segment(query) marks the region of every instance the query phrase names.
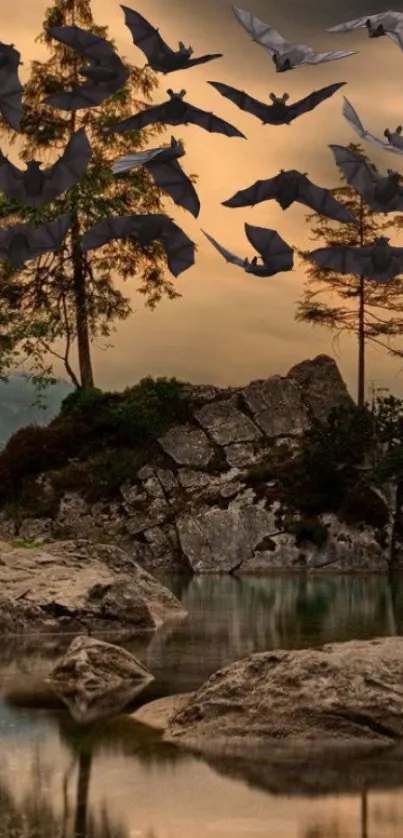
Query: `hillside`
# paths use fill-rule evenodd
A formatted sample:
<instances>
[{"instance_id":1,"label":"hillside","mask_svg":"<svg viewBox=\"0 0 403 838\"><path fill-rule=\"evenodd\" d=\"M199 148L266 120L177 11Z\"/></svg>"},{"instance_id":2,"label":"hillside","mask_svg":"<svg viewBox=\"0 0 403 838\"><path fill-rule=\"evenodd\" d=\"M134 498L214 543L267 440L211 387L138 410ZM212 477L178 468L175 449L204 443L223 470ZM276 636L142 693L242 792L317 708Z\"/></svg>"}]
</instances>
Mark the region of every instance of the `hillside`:
<instances>
[{"instance_id":1,"label":"hillside","mask_svg":"<svg viewBox=\"0 0 403 838\"><path fill-rule=\"evenodd\" d=\"M9 376L9 382L0 381L0 449L4 447L5 443L15 431L32 423L42 426L50 422L58 412L63 398L74 388L69 384L62 381L48 388L43 397L44 409L34 405L37 393L33 383L21 374L16 373Z\"/></svg>"}]
</instances>

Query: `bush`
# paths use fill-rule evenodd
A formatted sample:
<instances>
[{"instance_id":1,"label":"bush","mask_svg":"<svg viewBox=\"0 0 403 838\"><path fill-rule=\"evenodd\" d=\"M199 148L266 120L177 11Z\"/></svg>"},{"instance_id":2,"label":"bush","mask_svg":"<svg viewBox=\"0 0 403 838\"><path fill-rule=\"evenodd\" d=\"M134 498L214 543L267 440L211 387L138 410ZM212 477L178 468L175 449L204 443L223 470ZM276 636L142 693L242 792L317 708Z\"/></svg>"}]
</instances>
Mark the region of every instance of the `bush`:
<instances>
[{"instance_id":1,"label":"bush","mask_svg":"<svg viewBox=\"0 0 403 838\"><path fill-rule=\"evenodd\" d=\"M295 535L295 543L296 547L300 547L308 542L313 544L320 549L325 545L328 539L328 528L322 523L318 517L314 516L309 517L307 516L296 519L289 519L284 522L286 531Z\"/></svg>"}]
</instances>

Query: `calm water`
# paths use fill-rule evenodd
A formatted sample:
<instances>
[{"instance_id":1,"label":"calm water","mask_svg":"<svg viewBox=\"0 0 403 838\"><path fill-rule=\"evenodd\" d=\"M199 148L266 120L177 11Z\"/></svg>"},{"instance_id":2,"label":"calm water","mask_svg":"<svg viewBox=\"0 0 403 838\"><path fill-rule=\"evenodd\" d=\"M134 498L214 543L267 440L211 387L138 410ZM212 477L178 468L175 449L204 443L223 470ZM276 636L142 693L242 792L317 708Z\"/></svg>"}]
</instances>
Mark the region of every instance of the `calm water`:
<instances>
[{"instance_id":1,"label":"calm water","mask_svg":"<svg viewBox=\"0 0 403 838\"><path fill-rule=\"evenodd\" d=\"M289 785L284 787L284 771L263 781L258 770L239 769L224 761L207 762L160 742L160 735L139 724L126 714L89 730L79 729L44 692L40 681L69 642L49 637L38 646L32 639L0 646L0 801L0 838L264 838L400 838L403 834L403 783L395 782L392 775L377 773L373 784L361 789L359 777L348 781L348 794L339 773L331 793L322 794L324 774L319 767L304 765L288 773ZM403 585L375 576L364 578L325 578L308 581L290 578L249 579L215 578L166 581L189 610L189 620L124 644L145 662L157 678L148 695L152 697L197 688L213 670L249 653L275 648L300 648L325 642L403 633Z\"/></svg>"}]
</instances>

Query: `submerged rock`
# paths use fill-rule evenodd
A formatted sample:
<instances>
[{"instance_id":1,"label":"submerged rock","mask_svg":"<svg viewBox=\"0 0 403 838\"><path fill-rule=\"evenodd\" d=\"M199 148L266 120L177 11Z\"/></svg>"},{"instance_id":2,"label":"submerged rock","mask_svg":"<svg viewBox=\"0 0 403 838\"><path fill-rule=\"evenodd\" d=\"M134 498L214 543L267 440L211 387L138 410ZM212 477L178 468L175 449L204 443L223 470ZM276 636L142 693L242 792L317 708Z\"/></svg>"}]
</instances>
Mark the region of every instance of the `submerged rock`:
<instances>
[{"instance_id":1,"label":"submerged rock","mask_svg":"<svg viewBox=\"0 0 403 838\"><path fill-rule=\"evenodd\" d=\"M392 637L375 640L328 644L318 649L306 649L294 651L277 651L255 654L214 673L182 709L171 718L166 733L169 740L194 746L203 751L222 742L227 751L245 745L263 745L273 750L313 747L328 751L348 746L386 746L403 742L403 637Z\"/></svg>"},{"instance_id":2,"label":"submerged rock","mask_svg":"<svg viewBox=\"0 0 403 838\"><path fill-rule=\"evenodd\" d=\"M62 659L55 667L47 680L58 695L67 706L71 715L76 722L86 724L119 712L150 683L155 679L147 668L128 651L115 645L84 636L78 636L73 641Z\"/></svg>"},{"instance_id":3,"label":"submerged rock","mask_svg":"<svg viewBox=\"0 0 403 838\"><path fill-rule=\"evenodd\" d=\"M132 634L139 630L154 629L170 618L183 617L187 613L173 594L136 563L118 546L80 541L55 542L42 548L0 547L0 635L28 632L81 632L88 629L94 632L114 632Z\"/></svg>"}]
</instances>

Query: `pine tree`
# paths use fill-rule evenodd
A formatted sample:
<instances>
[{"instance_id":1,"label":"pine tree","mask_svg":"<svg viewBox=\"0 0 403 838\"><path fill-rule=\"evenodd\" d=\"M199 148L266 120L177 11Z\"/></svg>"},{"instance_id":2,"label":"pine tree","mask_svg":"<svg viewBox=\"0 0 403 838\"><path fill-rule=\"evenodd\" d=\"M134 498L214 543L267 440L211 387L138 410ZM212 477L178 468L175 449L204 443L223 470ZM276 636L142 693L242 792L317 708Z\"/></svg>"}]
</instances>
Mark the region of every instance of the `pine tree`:
<instances>
[{"instance_id":1,"label":"pine tree","mask_svg":"<svg viewBox=\"0 0 403 838\"><path fill-rule=\"evenodd\" d=\"M385 285L361 276L343 275L322 269L312 262L307 262L304 298L297 304L296 321L326 326L332 330L337 338L344 332L356 334L358 347L357 380L357 403L363 407L365 399L365 353L367 340L377 344L396 357L402 357L403 353L391 346L390 341L400 335L403 329L403 283L398 277ZM370 246L375 237L396 226L396 216L390 215L381 217L370 209L360 194L347 184L331 190L334 197L350 210L357 220L358 224L339 224L316 213L306 216L312 231L311 240L320 240L320 246L344 245L353 246ZM329 293L342 299L340 304L336 299L334 304L317 299L324 294L329 298ZM369 162L360 145L351 143L348 148L359 153ZM307 251L298 251L302 257L306 258ZM352 300L356 301L355 306L350 305Z\"/></svg>"},{"instance_id":2,"label":"pine tree","mask_svg":"<svg viewBox=\"0 0 403 838\"><path fill-rule=\"evenodd\" d=\"M35 40L46 43L52 53L46 63L31 61L30 75L24 87L24 111L21 127L24 144L20 155L23 160L42 159L45 167L51 165L63 151L73 133L84 126L94 154L85 174L77 185L53 202L35 209L24 207L4 195L0 196L0 220L7 219L7 226L19 221L36 225L70 211L73 221L61 251L27 263L21 271L13 272L7 262L0 263L0 372L4 380L12 367L29 357L35 383L39 384L53 373L53 363L45 365L49 354L62 360L68 375L76 387L93 387L94 383L91 355L91 343L96 338L110 336L113 321L127 318L132 311L130 300L115 287L112 271L124 278L140 277L139 292L145 296L147 306L153 310L164 294L172 300L180 296L165 274L166 258L161 246L156 242L145 249L130 241L112 241L97 251L82 252L78 243L84 232L106 216L163 211L162 195L145 169L139 168L116 177L111 170L111 163L123 154L143 148L151 137L163 130L159 125L136 134L104 136L101 130L108 124L126 118L148 103L157 84L156 75L147 68L139 69L132 66L122 57L130 71L130 77L126 85L97 108L65 112L40 103L47 96L84 82L77 72L86 62L78 53L51 38L46 31L48 27L76 24L110 41L107 27L95 25L88 0L55 0L54 5L46 10L42 33ZM3 123L0 127L0 142L5 135L11 144L21 137ZM77 344L79 373L75 374L70 358L70 351L75 340ZM55 351L55 341L65 346L63 352Z\"/></svg>"}]
</instances>

